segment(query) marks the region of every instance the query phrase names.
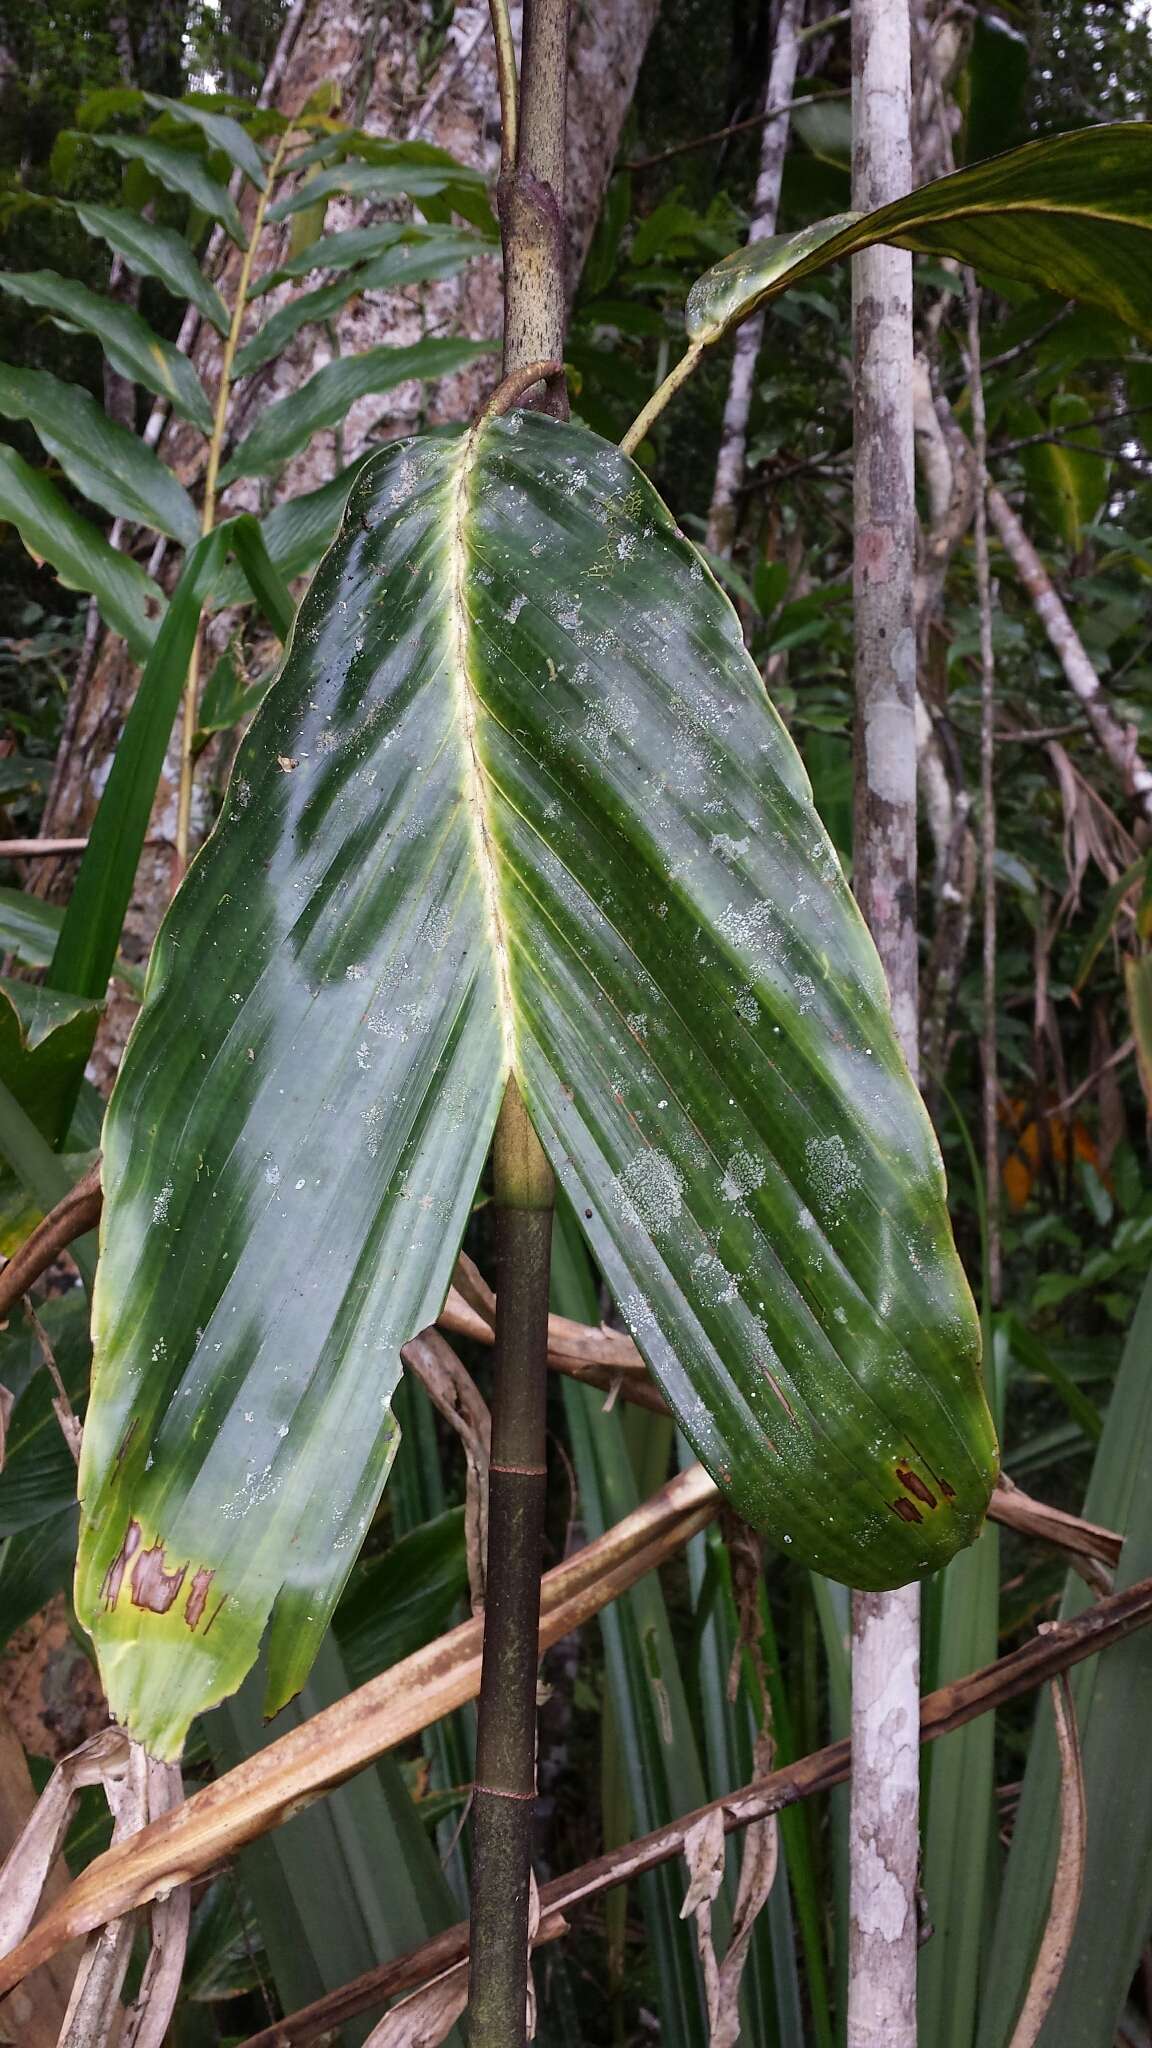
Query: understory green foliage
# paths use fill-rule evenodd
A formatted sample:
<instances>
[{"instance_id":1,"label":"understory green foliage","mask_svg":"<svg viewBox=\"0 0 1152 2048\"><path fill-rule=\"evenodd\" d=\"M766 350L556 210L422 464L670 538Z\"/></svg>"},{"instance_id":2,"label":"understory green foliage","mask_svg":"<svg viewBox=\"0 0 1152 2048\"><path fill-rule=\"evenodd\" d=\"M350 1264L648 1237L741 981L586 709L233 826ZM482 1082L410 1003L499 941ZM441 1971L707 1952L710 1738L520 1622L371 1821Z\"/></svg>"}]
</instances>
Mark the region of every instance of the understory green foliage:
<instances>
[{"instance_id":1,"label":"understory green foliage","mask_svg":"<svg viewBox=\"0 0 1152 2048\"><path fill-rule=\"evenodd\" d=\"M341 355L332 323L360 295L433 286L494 245L491 195L478 173L319 94L292 124L252 105L277 10L158 14L153 50L126 88L106 25L77 6L19 31L51 63L2 88L29 140L6 174L0 304L0 507L12 596L0 644L4 833L36 830L90 599L140 671L86 853L58 902L0 870L0 1248L9 1253L104 1147L106 1191L93 1380L87 1305L97 1246L72 1247L84 1281L0 1330L0 1381L14 1396L0 1487L0 1639L70 1588L80 1517L41 1342L86 1426L78 1618L97 1638L109 1699L157 1751L184 1749L188 1787L283 1732L262 1705L299 1720L433 1640L467 1612L474 1507L456 1442L399 1366L400 1343L438 1312L460 1241L492 1279L484 1155L506 1072L515 1072L566 1191L553 1277L557 1312L630 1328L679 1425L586 1385L553 1386L549 1560L618 1520L696 1452L767 1539L762 1570L720 1525L549 1656L541 1721L538 1861L549 1876L749 1780L770 1732L783 1763L844 1732L845 1586L927 1577L924 1690L966 1673L1090 1597L1053 1551L1006 1532L978 1531L995 1458L965 1271L983 1302L983 1383L1010 1478L1127 1536L1116 1584L1147 1574L1152 930L1147 835L994 536L1002 1301L990 1302L979 1121L978 622L971 532L962 527L920 639L925 804L920 905L925 1116L894 1046L877 965L852 903L850 425L847 253L875 228L847 224L847 45L831 25L806 46L775 241L742 251L758 136L648 166L645 157L749 111L719 73L715 11L675 5L657 35L577 294L568 349L573 425L526 415L392 441L394 393L494 357L491 337L434 329L412 344ZM962 257L979 266L990 468L1039 548L1134 749L1152 748L1147 127L1088 127L1146 112L1147 33L1061 6L1032 23L981 13L951 79L959 176L901 204L936 408L972 430ZM452 1923L466 1906L472 1715L466 1708L244 1853L198 1900L175 2040L234 2039ZM926 1750L921 2038L933 2048L1007 2048L1047 1909L1059 1775L1046 1704L1023 1701ZM1077 1676L1090 1817L1085 1910L1042 2048L1107 2048L1151 2038L1137 1967L1152 1919L1140 1735L1149 1646L1142 1635ZM680 1919L684 1865L664 1865L537 1958L543 2041L708 2040L695 1924ZM839 1794L782 1816L779 1871L742 1980L745 2040L831 2048L843 2031L845 1810ZM179 751L215 832L169 912L110 1116L84 1071L105 1002L143 994L123 923L195 650L201 687ZM769 298L733 556L701 556L733 321ZM709 343L698 374L628 461L612 448L690 340ZM329 480L293 498L283 479L320 434L333 436ZM249 383L315 342L311 373L252 408ZM732 25L735 76L763 73L764 26ZM712 1915L721 1951L738 1895L739 1834ZM68 1848L78 1870L105 1838L86 1803ZM343 446L349 406L379 400L374 435ZM179 442L143 433L154 403L179 421ZM488 1351L462 1338L461 1357L487 1392ZM176 346L189 303L213 347ZM448 30L438 8L425 27L429 67ZM244 299L235 281L261 209Z\"/></svg>"}]
</instances>

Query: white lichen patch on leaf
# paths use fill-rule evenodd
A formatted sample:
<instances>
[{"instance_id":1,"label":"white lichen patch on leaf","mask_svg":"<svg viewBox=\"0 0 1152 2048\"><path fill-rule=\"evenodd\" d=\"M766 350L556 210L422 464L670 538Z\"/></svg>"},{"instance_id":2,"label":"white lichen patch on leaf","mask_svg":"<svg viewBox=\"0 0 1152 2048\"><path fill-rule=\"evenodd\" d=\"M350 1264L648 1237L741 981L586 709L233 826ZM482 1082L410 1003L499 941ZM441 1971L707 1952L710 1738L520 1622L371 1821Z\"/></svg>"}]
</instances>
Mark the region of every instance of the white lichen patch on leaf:
<instances>
[{"instance_id":1,"label":"white lichen patch on leaf","mask_svg":"<svg viewBox=\"0 0 1152 2048\"><path fill-rule=\"evenodd\" d=\"M738 1146L729 1158L720 1186L723 1199L730 1203L739 1203L763 1184L765 1177L765 1166L743 1146Z\"/></svg>"},{"instance_id":2,"label":"white lichen patch on leaf","mask_svg":"<svg viewBox=\"0 0 1152 2048\"><path fill-rule=\"evenodd\" d=\"M655 1233L670 1228L682 1212L684 1184L676 1165L666 1154L654 1149L646 1149L635 1154L614 1179L614 1194L626 1221L635 1227Z\"/></svg>"},{"instance_id":3,"label":"white lichen patch on leaf","mask_svg":"<svg viewBox=\"0 0 1152 2048\"><path fill-rule=\"evenodd\" d=\"M805 1153L812 1196L824 1213L833 1220L839 1218L849 1198L863 1184L860 1169L849 1153L841 1134L832 1134L823 1138L811 1138L806 1141Z\"/></svg>"}]
</instances>

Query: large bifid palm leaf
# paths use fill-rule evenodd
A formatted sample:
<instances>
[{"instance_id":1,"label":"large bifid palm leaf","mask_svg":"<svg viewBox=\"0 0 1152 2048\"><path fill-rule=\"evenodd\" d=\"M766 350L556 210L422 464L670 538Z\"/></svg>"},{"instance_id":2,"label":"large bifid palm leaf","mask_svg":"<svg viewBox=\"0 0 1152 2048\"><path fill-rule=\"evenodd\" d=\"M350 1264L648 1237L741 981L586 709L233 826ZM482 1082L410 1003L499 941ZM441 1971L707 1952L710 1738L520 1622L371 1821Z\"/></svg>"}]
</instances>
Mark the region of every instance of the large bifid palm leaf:
<instances>
[{"instance_id":1,"label":"large bifid palm leaf","mask_svg":"<svg viewBox=\"0 0 1152 2048\"><path fill-rule=\"evenodd\" d=\"M940 1157L892 1031L882 973L790 743L745 652L733 610L638 468L587 431L527 413L388 448L358 476L343 529L301 610L285 667L241 751L222 818L169 913L106 1126L104 1244L95 1303L96 1377L85 1440L79 1610L97 1638L112 1707L159 1754L177 1748L191 1715L238 1684L271 1615L269 1706L301 1684L378 1497L395 1441L389 1407L402 1342L438 1313L510 1072L636 1337L696 1448L742 1512L795 1557L860 1585L887 1586L939 1565L979 1527L996 1455L977 1371L978 1327L949 1233Z\"/></svg>"}]
</instances>

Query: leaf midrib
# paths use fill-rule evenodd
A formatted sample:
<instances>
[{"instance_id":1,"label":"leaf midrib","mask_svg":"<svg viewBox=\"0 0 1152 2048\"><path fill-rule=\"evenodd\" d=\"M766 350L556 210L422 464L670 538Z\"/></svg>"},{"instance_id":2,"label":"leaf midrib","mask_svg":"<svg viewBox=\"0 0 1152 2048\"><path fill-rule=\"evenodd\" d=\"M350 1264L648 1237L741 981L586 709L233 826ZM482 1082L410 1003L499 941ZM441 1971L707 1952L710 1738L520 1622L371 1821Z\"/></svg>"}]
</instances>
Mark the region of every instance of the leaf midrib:
<instances>
[{"instance_id":1,"label":"leaf midrib","mask_svg":"<svg viewBox=\"0 0 1152 2048\"><path fill-rule=\"evenodd\" d=\"M485 422L482 416L464 438L457 461L448 524L448 579L451 598L449 617L449 664L456 681L463 760L461 790L470 825L487 916L494 961L506 1074L515 1071L515 1014L512 1000L509 949L500 894L494 836L488 810L487 777L479 749L478 728L481 703L470 672L471 630L466 592L469 556L467 529L471 506L470 481L478 456L480 438Z\"/></svg>"}]
</instances>

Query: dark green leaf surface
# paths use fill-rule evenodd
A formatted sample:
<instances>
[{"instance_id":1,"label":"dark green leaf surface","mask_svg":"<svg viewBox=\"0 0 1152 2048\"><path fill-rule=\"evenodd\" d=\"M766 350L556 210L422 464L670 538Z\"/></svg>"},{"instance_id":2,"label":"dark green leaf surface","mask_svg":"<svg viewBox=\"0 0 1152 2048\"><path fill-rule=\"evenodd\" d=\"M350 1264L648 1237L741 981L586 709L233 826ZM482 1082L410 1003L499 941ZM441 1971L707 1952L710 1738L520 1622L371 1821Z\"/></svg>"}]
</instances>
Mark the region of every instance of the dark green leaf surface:
<instances>
[{"instance_id":1,"label":"dark green leaf surface","mask_svg":"<svg viewBox=\"0 0 1152 2048\"><path fill-rule=\"evenodd\" d=\"M254 679L249 677L243 663L237 636L220 657L205 684L198 713L197 746L202 745L211 733L228 730L253 712L271 684L272 674L268 672Z\"/></svg>"},{"instance_id":2,"label":"dark green leaf surface","mask_svg":"<svg viewBox=\"0 0 1152 2048\"><path fill-rule=\"evenodd\" d=\"M1147 1706L1152 1679L1152 1636L1144 1629L1100 1658L1090 1659L1071 1676L1083 1758L1088 1825L1083 1897L1063 1976L1039 2038L1041 2048L1112 2048L1152 1918L1152 1783L1147 1768ZM1003 2048L1023 2000L1046 1918L1058 1843L1060 1768L1049 1701L1040 1701L984 1984L978 2048ZM1114 1587L1119 1593L1152 1573L1152 1372L1152 1277L1145 1283L1127 1340L1083 1508L1084 1516L1126 1535ZM1083 1612L1093 1596L1080 1578L1068 1573L1060 1618Z\"/></svg>"},{"instance_id":3,"label":"dark green leaf surface","mask_svg":"<svg viewBox=\"0 0 1152 2048\"><path fill-rule=\"evenodd\" d=\"M31 1329L13 1313L7 1333L0 1337L0 1381L15 1395L15 1402L6 1434L4 1466L0 1476L0 1537L7 1537L52 1519L66 1517L71 1525L76 1483L75 1463L52 1404L55 1391ZM85 1296L79 1289L41 1304L38 1314L75 1413L82 1414L88 1385L90 1353Z\"/></svg>"},{"instance_id":4,"label":"dark green leaf surface","mask_svg":"<svg viewBox=\"0 0 1152 2048\"><path fill-rule=\"evenodd\" d=\"M65 1136L78 1081L90 1053L100 1015L98 1004L25 982L0 977L0 1078L52 1145L60 1144Z\"/></svg>"},{"instance_id":5,"label":"dark green leaf surface","mask_svg":"<svg viewBox=\"0 0 1152 2048\"><path fill-rule=\"evenodd\" d=\"M316 177L301 183L297 190L269 210L268 220L279 221L323 199L339 195L379 201L402 197L421 199L458 188L484 190L484 176L446 158L441 164L419 161L398 144L391 160L370 163L352 158L320 173Z\"/></svg>"},{"instance_id":6,"label":"dark green leaf surface","mask_svg":"<svg viewBox=\"0 0 1152 2048\"><path fill-rule=\"evenodd\" d=\"M0 886L0 954L13 953L26 966L41 967L49 964L63 917L62 906L46 902L21 890Z\"/></svg>"},{"instance_id":7,"label":"dark green leaf surface","mask_svg":"<svg viewBox=\"0 0 1152 2048\"><path fill-rule=\"evenodd\" d=\"M493 344L436 337L406 346L385 346L328 362L294 394L267 407L221 473L222 485L242 476L269 474L279 469L320 430L341 423L354 400L370 394L383 394L410 380L429 380L449 376L493 350Z\"/></svg>"},{"instance_id":8,"label":"dark green leaf surface","mask_svg":"<svg viewBox=\"0 0 1152 2048\"><path fill-rule=\"evenodd\" d=\"M301 327L329 319L347 300L365 291L389 289L452 275L484 246L475 235L455 238L446 235L444 248L432 243L396 246L362 267L343 274L336 281L286 302L237 354L233 373L238 377L247 375L278 355Z\"/></svg>"},{"instance_id":9,"label":"dark green leaf surface","mask_svg":"<svg viewBox=\"0 0 1152 2048\"><path fill-rule=\"evenodd\" d=\"M370 448L318 489L277 503L260 523L267 550L283 576L290 579L313 569L339 531L352 486L361 469L379 450ZM243 601L243 594L227 574L218 593L220 603Z\"/></svg>"},{"instance_id":10,"label":"dark green leaf surface","mask_svg":"<svg viewBox=\"0 0 1152 2048\"><path fill-rule=\"evenodd\" d=\"M196 127L205 137L211 149L222 153L260 190L266 184L266 166L253 139L239 122L231 116L207 108L190 99L176 100L146 91L142 96L146 104L184 124Z\"/></svg>"},{"instance_id":11,"label":"dark green leaf surface","mask_svg":"<svg viewBox=\"0 0 1152 2048\"><path fill-rule=\"evenodd\" d=\"M895 203L865 215L844 215L742 248L706 272L689 293L686 321L689 340L709 344L787 288L831 262L878 242L946 256L1007 276L1025 279L1073 298L1104 307L1141 331L1152 332L1152 124L1135 122L1099 126L1040 140L932 182Z\"/></svg>"},{"instance_id":12,"label":"dark green leaf surface","mask_svg":"<svg viewBox=\"0 0 1152 2048\"><path fill-rule=\"evenodd\" d=\"M131 557L112 548L97 527L77 513L44 473L30 466L13 450L0 443L0 518L14 525L30 555L49 562L64 586L94 594L106 624L124 638L134 659L144 660L154 640L166 603L160 588Z\"/></svg>"},{"instance_id":13,"label":"dark green leaf surface","mask_svg":"<svg viewBox=\"0 0 1152 2048\"><path fill-rule=\"evenodd\" d=\"M106 134L92 134L88 138L96 147L110 151L127 162L139 162L168 190L187 199L207 218L218 222L238 246L245 247L246 239L239 211L227 188L212 175L201 155L148 136Z\"/></svg>"},{"instance_id":14,"label":"dark green leaf surface","mask_svg":"<svg viewBox=\"0 0 1152 2048\"><path fill-rule=\"evenodd\" d=\"M400 278L404 277L408 264L414 264L421 255L446 259L454 253L466 258L489 246L488 238L471 232L421 224L386 222L363 228L341 230L319 237L260 279L249 295L253 300L280 282L305 276L318 269L345 270L380 257L390 250L395 252ZM412 254L400 257L401 247Z\"/></svg>"},{"instance_id":15,"label":"dark green leaf surface","mask_svg":"<svg viewBox=\"0 0 1152 2048\"><path fill-rule=\"evenodd\" d=\"M79 201L72 203L72 210L87 231L107 242L135 273L158 280L176 297L194 303L221 334L228 334L229 314L215 287L204 275L187 241L174 230L163 228L125 209Z\"/></svg>"},{"instance_id":16,"label":"dark green leaf surface","mask_svg":"<svg viewBox=\"0 0 1152 2048\"><path fill-rule=\"evenodd\" d=\"M1034 406L1013 407L1012 429L1025 435L1051 430L1054 440L1025 449L1021 457L1031 497L1044 518L1072 552L1082 547L1084 527L1099 517L1108 493L1109 464L1103 453L1094 455L1091 448L1100 446L1099 431L1093 425L1093 406L1079 394L1068 392L1052 395L1047 423ZM1064 445L1067 436L1074 445Z\"/></svg>"},{"instance_id":17,"label":"dark green leaf surface","mask_svg":"<svg viewBox=\"0 0 1152 2048\"><path fill-rule=\"evenodd\" d=\"M359 1565L337 1608L333 1626L351 1684L359 1686L434 1639L451 1625L459 1604L467 1596L468 1584L462 1508L452 1508L396 1540L386 1552Z\"/></svg>"},{"instance_id":18,"label":"dark green leaf surface","mask_svg":"<svg viewBox=\"0 0 1152 2048\"><path fill-rule=\"evenodd\" d=\"M105 1241L94 1318L98 1366L81 1478L87 1525L78 1596L117 1715L160 1752L177 1748L190 1715L238 1683L270 1615L270 1702L298 1689L368 1523L395 1444L389 1408L401 1344L439 1311L510 1069L641 1348L696 1449L745 1515L791 1555L863 1585L889 1586L941 1563L978 1530L995 1468L995 1442L978 1378L979 1328L950 1237L939 1153L894 1038L881 970L787 735L767 702L732 609L635 465L586 431L527 415L389 447L358 478L343 532L301 609L286 664L241 750L221 821L167 916L105 1129Z\"/></svg>"},{"instance_id":19,"label":"dark green leaf surface","mask_svg":"<svg viewBox=\"0 0 1152 2048\"><path fill-rule=\"evenodd\" d=\"M305 326L327 320L362 288L358 273L351 273L313 291L294 297L274 312L265 323L237 353L233 367L233 376L238 379L250 374L276 357L293 337Z\"/></svg>"},{"instance_id":20,"label":"dark green leaf surface","mask_svg":"<svg viewBox=\"0 0 1152 2048\"><path fill-rule=\"evenodd\" d=\"M458 1911L397 1757L385 1753L374 1766L241 1851L237 1867L259 1917L272 1977L283 2008L289 2010L424 1942L454 1922ZM250 1684L205 1728L218 1770L234 1768L268 1744L347 1695L351 1685L336 1641L330 1636L324 1641L309 1681L272 1727L263 1724L258 1684ZM364 2019L340 2031L353 2044L371 2030ZM447 2048L460 2048L456 2031L447 2037Z\"/></svg>"},{"instance_id":21,"label":"dark green leaf surface","mask_svg":"<svg viewBox=\"0 0 1152 2048\"><path fill-rule=\"evenodd\" d=\"M49 763L44 760L35 760L24 754L10 754L0 757L0 803L8 803L14 798L29 795L42 796L46 793L48 781L51 772ZM3 374L3 366L0 366L0 378Z\"/></svg>"},{"instance_id":22,"label":"dark green leaf surface","mask_svg":"<svg viewBox=\"0 0 1152 2048\"><path fill-rule=\"evenodd\" d=\"M274 268L263 273L250 287L249 302L254 302L281 283L305 277L318 270L340 271L351 268L384 252L408 234L428 234L439 230L409 227L398 221L386 221L363 228L343 230L318 236L290 254ZM293 226L299 230L301 217L297 215Z\"/></svg>"},{"instance_id":23,"label":"dark green leaf surface","mask_svg":"<svg viewBox=\"0 0 1152 2048\"><path fill-rule=\"evenodd\" d=\"M0 1645L4 1643L67 1586L73 1572L76 1550L78 1511L74 1504L66 1510L7 1538L0 1547Z\"/></svg>"},{"instance_id":24,"label":"dark green leaf surface","mask_svg":"<svg viewBox=\"0 0 1152 2048\"><path fill-rule=\"evenodd\" d=\"M190 361L167 341L162 340L136 312L72 279L65 279L49 270L30 273L0 272L0 289L95 335L115 369L171 402L176 411L207 433L212 429L212 413L208 398Z\"/></svg>"},{"instance_id":25,"label":"dark green leaf surface","mask_svg":"<svg viewBox=\"0 0 1152 2048\"><path fill-rule=\"evenodd\" d=\"M199 516L178 478L138 436L111 418L86 390L45 372L0 364L0 414L9 419L28 419L48 453L55 457L74 486L86 497L115 516L151 527L186 546L194 543L200 532Z\"/></svg>"}]
</instances>

